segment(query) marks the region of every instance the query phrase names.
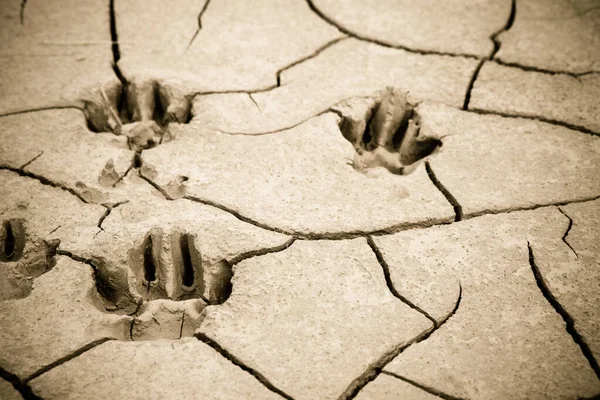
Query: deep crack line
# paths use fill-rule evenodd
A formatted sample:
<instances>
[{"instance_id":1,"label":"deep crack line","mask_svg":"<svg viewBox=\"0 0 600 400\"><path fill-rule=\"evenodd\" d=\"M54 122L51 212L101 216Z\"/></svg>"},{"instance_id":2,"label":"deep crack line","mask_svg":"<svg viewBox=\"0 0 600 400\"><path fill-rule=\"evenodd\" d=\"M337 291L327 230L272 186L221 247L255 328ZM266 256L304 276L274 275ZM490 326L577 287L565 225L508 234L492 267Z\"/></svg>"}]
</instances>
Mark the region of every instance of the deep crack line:
<instances>
[{"instance_id":1,"label":"deep crack line","mask_svg":"<svg viewBox=\"0 0 600 400\"><path fill-rule=\"evenodd\" d=\"M5 170L13 172L23 177L25 177L39 181L41 184L53 187L65 191L78 198L82 202L86 204L94 204L87 201L77 192L73 189L53 182L47 178L39 175L16 168L4 165L0 165L0 170Z\"/></svg>"},{"instance_id":2,"label":"deep crack line","mask_svg":"<svg viewBox=\"0 0 600 400\"><path fill-rule=\"evenodd\" d=\"M469 82L467 88L465 95L465 99L462 108L462 110L468 110L469 105L474 84L477 79L480 72L486 60L481 60L477 65Z\"/></svg>"},{"instance_id":3,"label":"deep crack line","mask_svg":"<svg viewBox=\"0 0 600 400\"><path fill-rule=\"evenodd\" d=\"M487 110L475 108L476 109L470 109L465 111L474 113L482 115L495 115L508 118L519 118L537 121L547 123L554 125L563 127L583 133L588 134L594 136L600 136L599 132L592 131L592 130L583 126L573 124L563 121L545 118L545 117L529 114L525 114L511 113L491 110Z\"/></svg>"},{"instance_id":4,"label":"deep crack line","mask_svg":"<svg viewBox=\"0 0 600 400\"><path fill-rule=\"evenodd\" d=\"M113 56L113 60L112 67L115 74L123 86L123 92L125 92L126 85L127 81L118 66L118 63L121 57L120 50L118 35L117 30L116 16L115 5L115 0L109 0L109 16L111 43L112 41L111 48Z\"/></svg>"},{"instance_id":5,"label":"deep crack line","mask_svg":"<svg viewBox=\"0 0 600 400\"><path fill-rule=\"evenodd\" d=\"M535 72L553 76L556 75L566 75L575 78L579 79L583 76L595 74L600 74L600 71L594 70L579 73L575 73L568 71L554 70L550 70L537 67L533 66L523 65L516 63L504 61L501 59L494 58L492 62L502 66L519 69L526 72Z\"/></svg>"},{"instance_id":6,"label":"deep crack line","mask_svg":"<svg viewBox=\"0 0 600 400\"><path fill-rule=\"evenodd\" d=\"M48 365L42 367L24 379L23 380L24 383L27 383L32 380L47 372L56 367L69 361L94 348L106 342L112 340L116 340L112 338L106 337L91 342L83 346L69 354L56 360Z\"/></svg>"},{"instance_id":7,"label":"deep crack line","mask_svg":"<svg viewBox=\"0 0 600 400\"><path fill-rule=\"evenodd\" d=\"M574 342L580 347L581 351L598 378L600 380L600 367L584 338L579 334L575 328L575 324L573 319L554 296L548 287L539 268L536 264L532 247L529 241L527 241L528 252L529 256L529 262L537 285L548 302L562 318L566 325L566 330L571 336Z\"/></svg>"},{"instance_id":8,"label":"deep crack line","mask_svg":"<svg viewBox=\"0 0 600 400\"><path fill-rule=\"evenodd\" d=\"M516 0L512 0L510 13L507 22L504 27L497 31L493 33L490 37L490 39L493 43L493 47L492 51L488 57L480 61L475 69L467 87L465 95L465 99L463 105L462 110L468 110L473 88L475 83L482 68L486 61L493 60L497 52L499 51L501 44L498 39L498 36L502 33L508 31L512 26L514 22L516 14Z\"/></svg>"},{"instance_id":9,"label":"deep crack line","mask_svg":"<svg viewBox=\"0 0 600 400\"><path fill-rule=\"evenodd\" d=\"M197 36L202 29L202 17L205 12L207 9L211 0L206 0L198 16L198 27L197 29L190 40L185 50L187 53L187 50L191 47Z\"/></svg>"},{"instance_id":10,"label":"deep crack line","mask_svg":"<svg viewBox=\"0 0 600 400\"><path fill-rule=\"evenodd\" d=\"M55 110L72 109L78 110L83 112L82 108L75 105L55 105L57 106L38 107L38 108L19 110L15 111L11 111L3 113L0 113L0 118L7 117L15 115L25 114L43 111Z\"/></svg>"},{"instance_id":11,"label":"deep crack line","mask_svg":"<svg viewBox=\"0 0 600 400\"><path fill-rule=\"evenodd\" d=\"M336 28L341 32L351 37L361 41L368 42L384 47L407 51L413 53L425 55L437 55L466 58L477 59L479 58L474 55L457 53L445 52L430 50L422 50L400 45L393 45L389 43L355 33L335 21L324 13L314 4L313 0L306 0L309 7L316 15L330 25Z\"/></svg>"},{"instance_id":12,"label":"deep crack line","mask_svg":"<svg viewBox=\"0 0 600 400\"><path fill-rule=\"evenodd\" d=\"M18 376L0 367L0 379L3 379L11 384L12 384L13 388L18 391L25 400L42 400L39 396L35 395L29 385L21 380Z\"/></svg>"},{"instance_id":13,"label":"deep crack line","mask_svg":"<svg viewBox=\"0 0 600 400\"><path fill-rule=\"evenodd\" d=\"M457 311L460 305L462 297L462 287L459 281L459 294L454 308L442 319L437 327L433 327L425 331L416 337L395 347L385 354L378 360L369 366L366 371L354 380L340 396L337 400L345 400L354 399L362 389L370 382L377 378L377 376L383 372L383 368L396 357L408 348L414 344L422 342L429 338L435 332L443 326Z\"/></svg>"},{"instance_id":14,"label":"deep crack line","mask_svg":"<svg viewBox=\"0 0 600 400\"><path fill-rule=\"evenodd\" d=\"M276 86L280 87L281 74L287 70L316 57L329 48L338 43L349 38L350 36L345 35L332 40L319 47L312 53L295 61L280 69L276 73Z\"/></svg>"},{"instance_id":15,"label":"deep crack line","mask_svg":"<svg viewBox=\"0 0 600 400\"><path fill-rule=\"evenodd\" d=\"M100 218L98 222L97 226L99 229L99 231L95 236L100 232L104 230L102 226L103 223L107 217L111 214L112 210L113 210L118 207L129 202L129 200L123 200L125 201L121 201L114 204L102 204L102 206L106 209L104 213Z\"/></svg>"},{"instance_id":16,"label":"deep crack line","mask_svg":"<svg viewBox=\"0 0 600 400\"><path fill-rule=\"evenodd\" d=\"M297 239L295 238L291 238L281 245L257 250L253 250L237 255L227 262L232 266L236 265L245 260L252 258L269 254L274 253L280 252L289 248Z\"/></svg>"},{"instance_id":17,"label":"deep crack line","mask_svg":"<svg viewBox=\"0 0 600 400\"><path fill-rule=\"evenodd\" d=\"M516 16L516 0L511 0L511 7L508 19L504 27L499 30L491 35L490 38L492 40L494 47L492 52L488 58L490 60L494 59L495 56L499 50L501 46L501 44L498 39L499 35L509 30L512 26L515 20Z\"/></svg>"},{"instance_id":18,"label":"deep crack line","mask_svg":"<svg viewBox=\"0 0 600 400\"><path fill-rule=\"evenodd\" d=\"M424 316L432 322L434 327L437 328L439 323L428 313L410 301L399 293L395 288L392 281L389 266L386 261L382 253L374 241L372 237L367 235L366 239L369 246L371 248L377 259L377 260L382 268L386 283L387 286L392 295L397 298L412 309L416 311Z\"/></svg>"},{"instance_id":19,"label":"deep crack line","mask_svg":"<svg viewBox=\"0 0 600 400\"><path fill-rule=\"evenodd\" d=\"M425 161L425 165L426 171L431 181L434 185L444 196L447 200L452 206L454 210L455 214L455 222L461 221L463 218L463 214L462 207L456 199L450 192L437 178L435 174L430 165L429 161Z\"/></svg>"},{"instance_id":20,"label":"deep crack line","mask_svg":"<svg viewBox=\"0 0 600 400\"><path fill-rule=\"evenodd\" d=\"M293 400L293 398L280 389L275 386L265 377L260 373L252 368L243 363L243 362L221 346L221 345L211 338L201 332L196 332L195 337L212 348L214 350L233 364L250 374L269 390L279 395L288 400Z\"/></svg>"},{"instance_id":21,"label":"deep crack line","mask_svg":"<svg viewBox=\"0 0 600 400\"><path fill-rule=\"evenodd\" d=\"M20 22L22 26L24 26L25 14L25 9L27 2L27 0L22 0L20 6Z\"/></svg>"},{"instance_id":22,"label":"deep crack line","mask_svg":"<svg viewBox=\"0 0 600 400\"><path fill-rule=\"evenodd\" d=\"M571 217L564 212L560 207L557 207L558 211L562 214L568 219L569 223L567 228L564 234L563 235L562 240L571 250L577 259L578 259L578 255L577 253L572 246L568 243L567 238L571 230L573 225L573 221Z\"/></svg>"},{"instance_id":23,"label":"deep crack line","mask_svg":"<svg viewBox=\"0 0 600 400\"><path fill-rule=\"evenodd\" d=\"M464 399L447 394L436 389L422 384L392 372L386 371L382 371L382 373L395 378L403 381L424 391L431 394L441 398L445 400L462 400Z\"/></svg>"},{"instance_id":24,"label":"deep crack line","mask_svg":"<svg viewBox=\"0 0 600 400\"><path fill-rule=\"evenodd\" d=\"M42 151L30 160L25 163L18 168L18 169L23 170L32 163L45 153Z\"/></svg>"}]
</instances>

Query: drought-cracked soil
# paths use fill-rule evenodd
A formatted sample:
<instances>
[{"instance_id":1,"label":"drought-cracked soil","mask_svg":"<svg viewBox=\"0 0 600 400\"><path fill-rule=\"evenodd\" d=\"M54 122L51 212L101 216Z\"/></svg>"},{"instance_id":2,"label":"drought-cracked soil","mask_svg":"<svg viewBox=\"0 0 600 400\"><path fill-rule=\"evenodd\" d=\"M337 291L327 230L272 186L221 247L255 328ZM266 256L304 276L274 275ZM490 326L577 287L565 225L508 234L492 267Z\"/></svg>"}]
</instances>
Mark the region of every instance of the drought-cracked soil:
<instances>
[{"instance_id":1,"label":"drought-cracked soil","mask_svg":"<svg viewBox=\"0 0 600 400\"><path fill-rule=\"evenodd\" d=\"M0 56L0 393L2 399L455 399L591 399L600 397L600 3L596 0L466 0L451 2L394 0L378 2L315 0L176 0L2 0Z\"/></svg>"}]
</instances>

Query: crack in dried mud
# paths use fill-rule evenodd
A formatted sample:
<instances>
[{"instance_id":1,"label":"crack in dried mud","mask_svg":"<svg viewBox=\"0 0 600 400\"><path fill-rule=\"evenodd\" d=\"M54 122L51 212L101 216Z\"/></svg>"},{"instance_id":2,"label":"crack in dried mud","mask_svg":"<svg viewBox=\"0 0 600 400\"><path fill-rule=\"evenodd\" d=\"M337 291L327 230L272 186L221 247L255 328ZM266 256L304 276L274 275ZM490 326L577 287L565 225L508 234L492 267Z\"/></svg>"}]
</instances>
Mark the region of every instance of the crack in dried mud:
<instances>
[{"instance_id":1,"label":"crack in dried mud","mask_svg":"<svg viewBox=\"0 0 600 400\"><path fill-rule=\"evenodd\" d=\"M42 151L37 155L33 157L33 158L22 165L18 168L18 169L22 170L39 158L41 156L44 154L44 151Z\"/></svg>"},{"instance_id":2,"label":"crack in dried mud","mask_svg":"<svg viewBox=\"0 0 600 400\"><path fill-rule=\"evenodd\" d=\"M109 25L111 40L111 50L113 55L113 59L112 66L115 73L120 82L124 85L123 88L125 88L126 80L123 75L118 66L118 62L121 56L120 51L117 29L116 17L114 0L109 0Z\"/></svg>"},{"instance_id":3,"label":"crack in dried mud","mask_svg":"<svg viewBox=\"0 0 600 400\"><path fill-rule=\"evenodd\" d=\"M69 193L77 198L82 202L86 204L92 204L87 201L78 193L73 189L59 184L54 182L47 178L30 172L27 172L21 169L8 166L4 165L0 165L0 170L5 170L13 172L23 177L24 177L36 180L44 185L49 186L60 189Z\"/></svg>"},{"instance_id":4,"label":"crack in dried mud","mask_svg":"<svg viewBox=\"0 0 600 400\"><path fill-rule=\"evenodd\" d=\"M257 221L245 216L239 212L223 205L206 199L202 199L194 196L184 196L183 199L214 207L226 212L232 215L242 221L266 230L286 235L298 240L344 240L367 236L382 236L415 229L424 229L440 225L447 225L457 221L456 217L452 220L443 218L411 223L403 223L372 231L354 231L340 232L306 233L286 230L269 226L268 224ZM487 215L491 215L533 210L544 207L553 206L558 206L592 201L600 198L600 195L588 198L559 202L552 202L544 204L537 204L529 206L508 208L499 210L484 210L475 213L463 214L462 207L457 202L456 206L460 208L460 221L462 220L480 217ZM173 201L162 187L141 173L140 177L158 191L168 200Z\"/></svg>"},{"instance_id":5,"label":"crack in dried mud","mask_svg":"<svg viewBox=\"0 0 600 400\"><path fill-rule=\"evenodd\" d=\"M455 217L454 221L457 222L463 220L463 214L462 207L456 199L444 185L439 181L431 167L429 161L425 161L425 166L427 174L431 181L434 185L444 196L453 208L455 213Z\"/></svg>"},{"instance_id":6,"label":"crack in dried mud","mask_svg":"<svg viewBox=\"0 0 600 400\"><path fill-rule=\"evenodd\" d=\"M573 225L573 221L571 217L564 212L565 211L560 208L562 207L557 207L558 211L562 214L568 219L569 223L567 228L565 232L562 237L562 241L568 246L575 256L577 260L578 259L578 255L577 253L572 246L568 243L567 238Z\"/></svg>"},{"instance_id":7,"label":"crack in dried mud","mask_svg":"<svg viewBox=\"0 0 600 400\"><path fill-rule=\"evenodd\" d=\"M16 390L20 393L24 400L41 400L41 397L37 396L32 390L30 386L16 375L6 370L0 366L0 379L3 379L11 384L15 390Z\"/></svg>"},{"instance_id":8,"label":"crack in dried mud","mask_svg":"<svg viewBox=\"0 0 600 400\"><path fill-rule=\"evenodd\" d=\"M354 399L358 394L367 384L375 379L383 372L383 368L390 362L408 348L414 344L422 342L429 338L435 332L443 326L457 311L460 305L462 297L462 287L459 281L459 294L457 300L453 309L442 319L438 325L426 330L421 334L405 343L399 345L387 352L378 360L369 366L364 373L355 379L339 397L338 400L345 400Z\"/></svg>"},{"instance_id":9,"label":"crack in dried mud","mask_svg":"<svg viewBox=\"0 0 600 400\"><path fill-rule=\"evenodd\" d=\"M20 23L23 27L24 26L25 14L25 9L27 2L27 0L22 0L20 6Z\"/></svg>"},{"instance_id":10,"label":"crack in dried mud","mask_svg":"<svg viewBox=\"0 0 600 400\"><path fill-rule=\"evenodd\" d=\"M316 57L329 48L338 43L342 41L351 38L345 34L344 36L339 37L328 42L319 47L312 53L295 61L280 69L276 73L276 87L280 87L281 74L285 71L295 66L305 62Z\"/></svg>"},{"instance_id":11,"label":"crack in dried mud","mask_svg":"<svg viewBox=\"0 0 600 400\"><path fill-rule=\"evenodd\" d=\"M273 385L267 378L257 371L243 363L243 362L224 348L217 342L201 332L196 332L194 336L201 341L209 346L233 364L250 374L269 390L289 400L293 400L293 398L280 389Z\"/></svg>"},{"instance_id":12,"label":"crack in dried mud","mask_svg":"<svg viewBox=\"0 0 600 400\"><path fill-rule=\"evenodd\" d=\"M547 123L554 125L563 127L583 133L588 134L594 136L600 136L600 133L580 125L577 125L558 120L550 119L543 117L535 115L526 114L518 113L510 113L498 111L490 110L479 109L475 108L475 109L472 108L466 111L482 115L495 115L507 118L518 118L532 120Z\"/></svg>"},{"instance_id":13,"label":"crack in dried mud","mask_svg":"<svg viewBox=\"0 0 600 400\"><path fill-rule=\"evenodd\" d=\"M423 50L401 45L394 45L372 38L367 37L354 32L333 20L324 13L316 6L312 0L306 0L309 7L317 16L330 25L336 28L341 32L349 36L358 40L375 44L384 47L407 51L413 53L425 55L439 55L455 57L459 57L477 59L478 57L468 54L446 52L430 50Z\"/></svg>"},{"instance_id":14,"label":"crack in dried mud","mask_svg":"<svg viewBox=\"0 0 600 400\"><path fill-rule=\"evenodd\" d=\"M392 372L386 371L382 371L382 373L395 378L403 381L424 391L431 394L441 398L445 400L463 400L462 398L456 397L442 392L436 389L422 384Z\"/></svg>"},{"instance_id":15,"label":"crack in dried mud","mask_svg":"<svg viewBox=\"0 0 600 400\"><path fill-rule=\"evenodd\" d=\"M98 222L97 227L99 228L99 232L96 235L100 232L105 230L101 227L106 218L111 214L112 210L120 206L129 202L129 200L124 200L113 204L102 204L102 206L106 209L104 213L100 218Z\"/></svg>"},{"instance_id":16,"label":"crack in dried mud","mask_svg":"<svg viewBox=\"0 0 600 400\"><path fill-rule=\"evenodd\" d=\"M529 241L527 241L527 245L529 257L529 262L536 282L538 287L547 301L562 318L566 325L566 330L571 336L573 340L580 348L582 353L587 360L590 366L600 380L600 367L584 338L579 334L575 327L575 321L564 308L552 293L548 287L539 268L536 264L533 250Z\"/></svg>"},{"instance_id":17,"label":"crack in dried mud","mask_svg":"<svg viewBox=\"0 0 600 400\"><path fill-rule=\"evenodd\" d=\"M383 255L371 236L366 235L366 239L368 244L371 249L376 257L377 260L382 268L386 283L387 286L392 295L397 298L412 309L423 315L433 323L434 328L438 328L438 322L428 313L410 301L399 293L394 286L391 278L390 269Z\"/></svg>"},{"instance_id":18,"label":"crack in dried mud","mask_svg":"<svg viewBox=\"0 0 600 400\"><path fill-rule=\"evenodd\" d=\"M232 266L233 266L245 260L255 257L262 256L267 254L276 253L285 250L291 246L297 239L295 238L291 238L283 244L278 246L256 250L252 250L241 254L236 256L227 262Z\"/></svg>"},{"instance_id":19,"label":"crack in dried mud","mask_svg":"<svg viewBox=\"0 0 600 400\"><path fill-rule=\"evenodd\" d=\"M0 118L7 117L15 115L25 114L43 111L56 110L73 109L78 110L83 112L82 108L75 105L55 105L57 106L38 107L38 108L19 110L15 111L11 111L3 113L0 113Z\"/></svg>"},{"instance_id":20,"label":"crack in dried mud","mask_svg":"<svg viewBox=\"0 0 600 400\"><path fill-rule=\"evenodd\" d=\"M600 74L600 71L592 70L584 72L579 73L575 73L568 71L554 70L550 70L532 66L523 65L516 63L504 61L502 59L495 58L491 62L507 67L519 69L526 72L535 72L554 76L557 75L566 75L575 78L579 79L583 76L595 74Z\"/></svg>"},{"instance_id":21,"label":"crack in dried mud","mask_svg":"<svg viewBox=\"0 0 600 400\"><path fill-rule=\"evenodd\" d=\"M197 36L201 30L202 28L202 17L209 5L211 0L206 0L200 12L199 13L197 20L198 20L198 27L197 29L190 40L186 48L186 52L192 45Z\"/></svg>"},{"instance_id":22,"label":"crack in dried mud","mask_svg":"<svg viewBox=\"0 0 600 400\"><path fill-rule=\"evenodd\" d=\"M486 61L493 60L498 51L500 50L501 44L498 39L498 36L504 32L508 31L513 25L516 15L516 0L512 0L510 13L506 25L499 30L493 33L490 37L490 39L493 43L493 47L492 51L487 58L481 59L481 60L476 67L468 84L463 105L462 110L468 110L469 105L473 88L475 83L482 68Z\"/></svg>"},{"instance_id":23,"label":"crack in dried mud","mask_svg":"<svg viewBox=\"0 0 600 400\"><path fill-rule=\"evenodd\" d=\"M29 383L28 382L58 366L71 360L90 350L99 345L111 340L116 340L112 338L107 337L95 340L81 347L67 355L58 359L47 365L42 367L22 380L25 383Z\"/></svg>"}]
</instances>

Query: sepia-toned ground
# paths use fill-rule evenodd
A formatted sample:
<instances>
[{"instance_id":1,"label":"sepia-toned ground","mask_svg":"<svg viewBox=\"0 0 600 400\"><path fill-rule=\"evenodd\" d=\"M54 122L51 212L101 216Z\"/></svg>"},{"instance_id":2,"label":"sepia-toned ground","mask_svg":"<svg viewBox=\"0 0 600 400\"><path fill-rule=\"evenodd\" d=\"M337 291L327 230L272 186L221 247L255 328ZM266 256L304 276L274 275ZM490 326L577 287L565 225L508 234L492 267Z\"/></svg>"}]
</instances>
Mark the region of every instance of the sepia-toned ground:
<instances>
[{"instance_id":1,"label":"sepia-toned ground","mask_svg":"<svg viewBox=\"0 0 600 400\"><path fill-rule=\"evenodd\" d=\"M0 399L591 399L600 397L600 1L592 0L335 1L331 0L0 0Z\"/></svg>"}]
</instances>

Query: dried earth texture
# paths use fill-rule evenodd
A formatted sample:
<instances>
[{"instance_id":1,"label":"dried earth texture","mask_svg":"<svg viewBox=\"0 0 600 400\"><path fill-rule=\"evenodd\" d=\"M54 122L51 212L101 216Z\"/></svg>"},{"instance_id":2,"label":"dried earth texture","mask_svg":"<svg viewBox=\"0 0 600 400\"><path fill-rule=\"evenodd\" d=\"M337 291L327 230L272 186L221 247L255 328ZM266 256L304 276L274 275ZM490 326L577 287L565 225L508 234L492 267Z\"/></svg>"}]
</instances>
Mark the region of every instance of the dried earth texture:
<instances>
[{"instance_id":1,"label":"dried earth texture","mask_svg":"<svg viewBox=\"0 0 600 400\"><path fill-rule=\"evenodd\" d=\"M600 3L596 0L458 0L451 2L393 0L377 2L314 0L150 0L0 0L0 399L372 399L599 399L600 387Z\"/></svg>"}]
</instances>

